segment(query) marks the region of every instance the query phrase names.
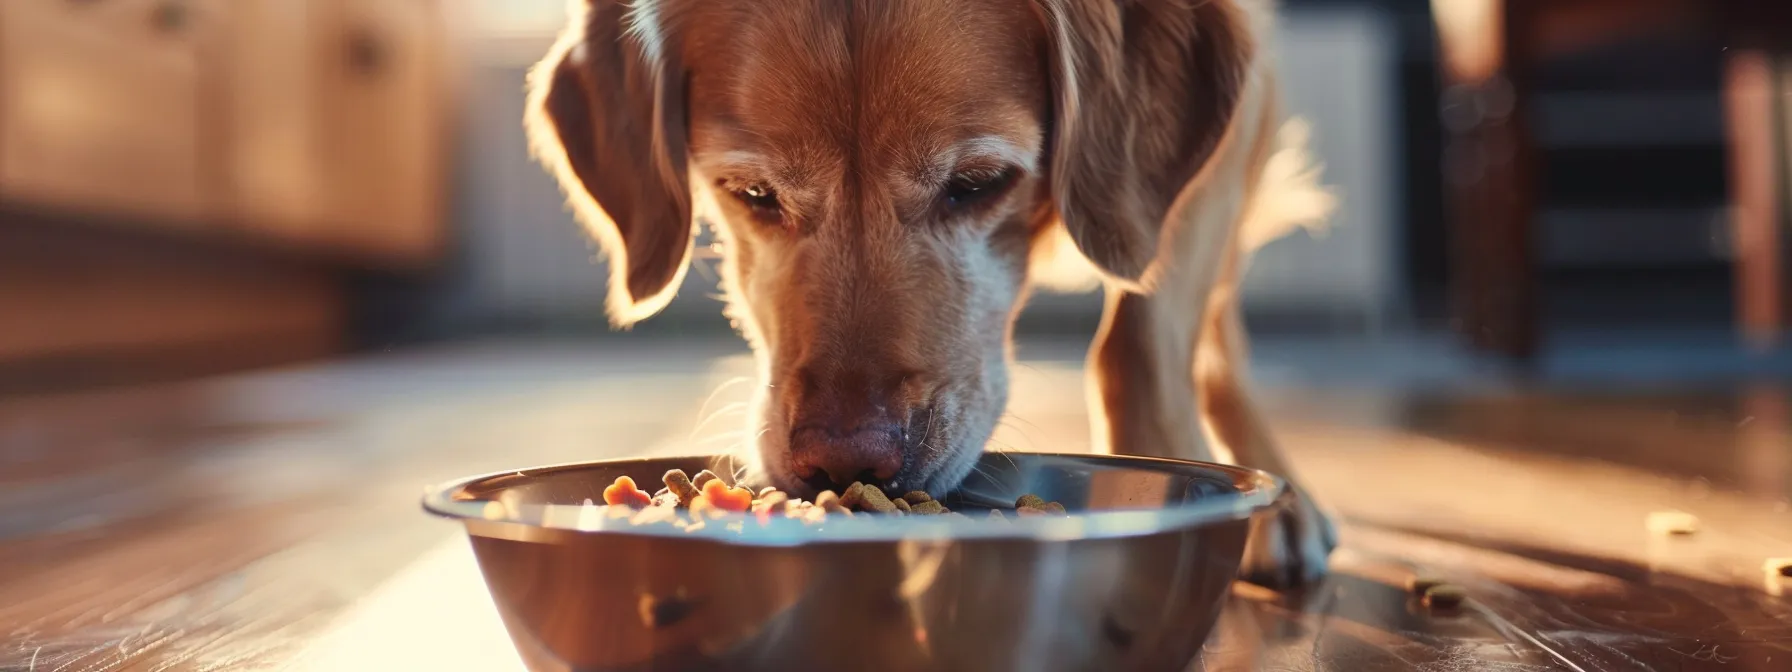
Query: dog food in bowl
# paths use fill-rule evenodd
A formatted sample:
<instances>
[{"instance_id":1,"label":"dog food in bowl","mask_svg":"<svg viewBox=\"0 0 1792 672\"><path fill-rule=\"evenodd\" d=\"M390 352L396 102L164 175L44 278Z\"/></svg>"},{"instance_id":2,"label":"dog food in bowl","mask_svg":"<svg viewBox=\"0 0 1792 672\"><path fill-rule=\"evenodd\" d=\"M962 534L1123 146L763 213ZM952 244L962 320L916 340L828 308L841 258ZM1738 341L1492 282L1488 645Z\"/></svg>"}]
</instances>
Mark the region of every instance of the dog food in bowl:
<instances>
[{"instance_id":1,"label":"dog food in bowl","mask_svg":"<svg viewBox=\"0 0 1792 672\"><path fill-rule=\"evenodd\" d=\"M630 476L618 476L603 492L602 516L627 519L633 525L669 524L692 533L706 528L710 521L721 520L737 514L749 514L763 525L774 518L792 519L816 526L832 518L851 518L859 514L895 516L918 515L960 515L922 491L913 491L893 500L879 488L856 482L841 492L824 491L811 500L795 498L770 486L755 492L728 482L706 469L693 478L680 469L671 469L662 476L663 488L649 495ZM1062 505L1030 494L1018 498L1013 509L1015 516L1069 515ZM999 509L989 509L990 519L1007 520L1007 516ZM586 507L598 507L597 503L587 500Z\"/></svg>"}]
</instances>

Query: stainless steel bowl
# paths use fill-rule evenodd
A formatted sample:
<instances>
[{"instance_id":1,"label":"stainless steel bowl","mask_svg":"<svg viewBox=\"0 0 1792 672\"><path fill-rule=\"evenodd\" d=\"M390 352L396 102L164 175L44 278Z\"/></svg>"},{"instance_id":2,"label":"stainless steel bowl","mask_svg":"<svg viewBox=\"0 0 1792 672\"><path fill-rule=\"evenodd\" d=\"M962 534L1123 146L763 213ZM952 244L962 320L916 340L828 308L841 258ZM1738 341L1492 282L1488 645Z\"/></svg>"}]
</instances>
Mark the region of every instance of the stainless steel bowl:
<instances>
[{"instance_id":1,"label":"stainless steel bowl","mask_svg":"<svg viewBox=\"0 0 1792 672\"><path fill-rule=\"evenodd\" d=\"M918 516L873 520L864 517L808 528L796 524L731 531L715 524L694 535L663 525L641 527L579 512L619 475L654 484L667 469L730 471L734 463L721 457L609 461L506 472L448 483L426 493L425 509L464 522L491 595L524 661L535 672L650 670L865 670L914 671L1184 670L1192 662L1213 625L1240 564L1250 519L1276 505L1284 485L1271 475L1235 467L1158 459L1079 455L991 453L949 503L956 511L1007 505L1026 492L1066 504L1073 515L992 521L983 516Z\"/></svg>"}]
</instances>

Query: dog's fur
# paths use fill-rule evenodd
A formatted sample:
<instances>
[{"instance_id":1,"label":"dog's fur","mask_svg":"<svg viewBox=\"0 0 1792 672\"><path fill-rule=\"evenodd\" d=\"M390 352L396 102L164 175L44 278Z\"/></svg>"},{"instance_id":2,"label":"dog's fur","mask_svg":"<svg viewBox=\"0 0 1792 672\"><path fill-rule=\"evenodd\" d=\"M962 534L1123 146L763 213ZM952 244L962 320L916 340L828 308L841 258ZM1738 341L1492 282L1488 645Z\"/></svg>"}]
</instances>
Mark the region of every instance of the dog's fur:
<instances>
[{"instance_id":1,"label":"dog's fur","mask_svg":"<svg viewBox=\"0 0 1792 672\"><path fill-rule=\"evenodd\" d=\"M805 495L840 473L866 474L894 490L946 491L966 475L1006 406L1012 320L1044 273L1084 259L1107 288L1107 313L1088 362L1097 447L1133 454L1212 460L1215 445L1240 464L1289 474L1245 390L1246 348L1236 290L1251 250L1297 225L1318 223L1332 207L1304 153L1304 127L1283 124L1275 87L1270 6L1257 0L572 0L573 18L558 44L531 75L530 138L611 260L610 314L624 327L661 309L683 278L698 220L717 221L729 313L756 352L762 384L751 429L763 475L781 488ZM1329 522L1302 496L1267 528L1255 530L1246 575L1275 586L1317 577L1335 540Z\"/></svg>"}]
</instances>

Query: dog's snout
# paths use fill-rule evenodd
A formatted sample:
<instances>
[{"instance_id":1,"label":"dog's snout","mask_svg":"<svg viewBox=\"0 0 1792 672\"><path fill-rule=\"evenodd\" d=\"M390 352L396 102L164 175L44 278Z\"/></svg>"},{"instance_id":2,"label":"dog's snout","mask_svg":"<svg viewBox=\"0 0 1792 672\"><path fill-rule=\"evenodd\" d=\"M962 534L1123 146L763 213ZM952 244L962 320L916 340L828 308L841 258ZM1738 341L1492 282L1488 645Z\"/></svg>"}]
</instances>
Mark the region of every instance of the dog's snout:
<instances>
[{"instance_id":1,"label":"dog's snout","mask_svg":"<svg viewBox=\"0 0 1792 672\"><path fill-rule=\"evenodd\" d=\"M884 483L895 477L903 462L902 430L899 426L882 424L854 429L844 433L820 427L798 428L791 437L791 457L798 477L817 485L846 486L856 481L878 484Z\"/></svg>"},{"instance_id":2,"label":"dog's snout","mask_svg":"<svg viewBox=\"0 0 1792 672\"><path fill-rule=\"evenodd\" d=\"M913 373L879 373L878 369L838 366L799 367L788 391L791 408L789 455L796 477L820 489L849 485L855 481L873 484L887 484L903 470L910 434L908 425L912 409L919 404L924 377Z\"/></svg>"}]
</instances>

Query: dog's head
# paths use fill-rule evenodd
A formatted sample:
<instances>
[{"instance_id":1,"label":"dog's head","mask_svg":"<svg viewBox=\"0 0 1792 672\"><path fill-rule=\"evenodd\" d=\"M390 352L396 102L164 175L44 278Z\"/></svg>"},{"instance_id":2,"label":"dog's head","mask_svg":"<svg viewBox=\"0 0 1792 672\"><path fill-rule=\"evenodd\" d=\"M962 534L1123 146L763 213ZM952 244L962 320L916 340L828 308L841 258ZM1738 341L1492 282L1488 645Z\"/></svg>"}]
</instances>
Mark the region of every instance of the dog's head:
<instances>
[{"instance_id":1,"label":"dog's head","mask_svg":"<svg viewBox=\"0 0 1792 672\"><path fill-rule=\"evenodd\" d=\"M717 222L730 313L757 353L763 379L752 427L762 468L774 483L797 494L862 479L896 490L948 490L967 474L1006 406L1009 326L1025 297L1030 249L1059 223L1086 257L1115 283L1138 283L1153 265L1166 215L1223 138L1252 53L1249 26L1234 0L574 0L574 21L532 76L531 137L612 259L610 315L624 325L662 308L682 278L694 236L694 210Z\"/></svg>"}]
</instances>

